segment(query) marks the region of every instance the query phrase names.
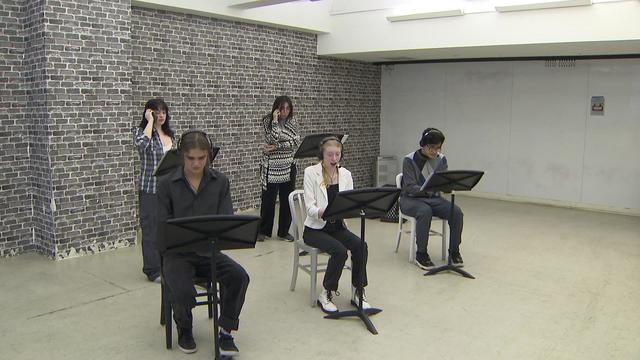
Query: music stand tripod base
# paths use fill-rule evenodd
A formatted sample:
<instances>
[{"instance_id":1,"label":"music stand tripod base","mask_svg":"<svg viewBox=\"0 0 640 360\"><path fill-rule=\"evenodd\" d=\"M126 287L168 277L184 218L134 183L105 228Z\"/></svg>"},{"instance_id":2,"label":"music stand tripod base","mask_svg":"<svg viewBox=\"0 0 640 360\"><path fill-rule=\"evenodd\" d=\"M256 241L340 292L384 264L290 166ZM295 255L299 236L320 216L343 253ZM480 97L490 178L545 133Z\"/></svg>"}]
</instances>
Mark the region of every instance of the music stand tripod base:
<instances>
[{"instance_id":1,"label":"music stand tripod base","mask_svg":"<svg viewBox=\"0 0 640 360\"><path fill-rule=\"evenodd\" d=\"M464 277L472 279L475 279L475 277L463 270L458 266L448 264L443 266L432 269L428 271L424 274L424 276L433 275L443 271L453 271L458 273Z\"/></svg>"},{"instance_id":2,"label":"music stand tripod base","mask_svg":"<svg viewBox=\"0 0 640 360\"><path fill-rule=\"evenodd\" d=\"M375 308L363 309L362 308L361 304L357 310L344 311L334 314L330 314L323 317L329 319L338 319L343 317L352 316L358 316L363 322L367 328L371 333L376 335L378 334L377 330L371 321L368 317L370 315L374 315L379 313L383 310Z\"/></svg>"}]
</instances>

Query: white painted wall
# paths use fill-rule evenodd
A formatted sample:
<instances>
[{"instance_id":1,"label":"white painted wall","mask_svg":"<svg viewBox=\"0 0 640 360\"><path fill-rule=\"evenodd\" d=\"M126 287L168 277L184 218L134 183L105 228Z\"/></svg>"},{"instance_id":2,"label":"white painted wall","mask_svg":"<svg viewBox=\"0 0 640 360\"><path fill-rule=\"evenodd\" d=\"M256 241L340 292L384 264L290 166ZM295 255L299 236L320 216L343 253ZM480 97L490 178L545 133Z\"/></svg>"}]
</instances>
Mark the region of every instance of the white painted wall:
<instances>
[{"instance_id":1,"label":"white painted wall","mask_svg":"<svg viewBox=\"0 0 640 360\"><path fill-rule=\"evenodd\" d=\"M381 154L401 157L417 148L419 132L430 125L442 129L447 137L444 148L451 169L476 169L486 171L485 176L475 191L489 196L536 200L582 207L608 209L640 214L640 161L638 157L640 142L640 59L623 60L577 60L575 68L550 68L542 61L421 64L384 66L382 72ZM589 109L591 96L605 96L605 116L591 116Z\"/></svg>"}]
</instances>

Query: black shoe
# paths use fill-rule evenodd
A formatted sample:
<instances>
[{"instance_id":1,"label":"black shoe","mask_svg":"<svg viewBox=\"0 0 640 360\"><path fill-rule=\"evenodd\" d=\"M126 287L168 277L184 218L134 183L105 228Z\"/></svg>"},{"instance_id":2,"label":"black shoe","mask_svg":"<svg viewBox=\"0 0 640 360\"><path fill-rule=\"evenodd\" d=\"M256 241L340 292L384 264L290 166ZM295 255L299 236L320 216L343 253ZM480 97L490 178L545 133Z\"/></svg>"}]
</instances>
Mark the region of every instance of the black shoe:
<instances>
[{"instance_id":1,"label":"black shoe","mask_svg":"<svg viewBox=\"0 0 640 360\"><path fill-rule=\"evenodd\" d=\"M285 234L287 235L283 236L278 235L278 238L281 240L292 242L294 241L294 237L290 234Z\"/></svg>"},{"instance_id":2,"label":"black shoe","mask_svg":"<svg viewBox=\"0 0 640 360\"><path fill-rule=\"evenodd\" d=\"M435 267L434 263L431 260L428 254L429 253L416 252L415 264L419 267L425 270L429 270Z\"/></svg>"},{"instance_id":3,"label":"black shoe","mask_svg":"<svg viewBox=\"0 0 640 360\"><path fill-rule=\"evenodd\" d=\"M197 347L193 337L191 328L188 329L184 328L178 328L178 346L180 350L187 354L195 353L197 351Z\"/></svg>"},{"instance_id":4,"label":"black shoe","mask_svg":"<svg viewBox=\"0 0 640 360\"><path fill-rule=\"evenodd\" d=\"M310 254L305 250L299 252L299 256L305 256Z\"/></svg>"},{"instance_id":5,"label":"black shoe","mask_svg":"<svg viewBox=\"0 0 640 360\"><path fill-rule=\"evenodd\" d=\"M226 334L220 331L219 336L219 340L218 345L220 349L220 355L225 356L233 356L239 354L239 350L235 344L233 338L230 334Z\"/></svg>"},{"instance_id":6,"label":"black shoe","mask_svg":"<svg viewBox=\"0 0 640 360\"><path fill-rule=\"evenodd\" d=\"M264 242L265 240L266 235L262 234L258 234L257 239L258 242Z\"/></svg>"},{"instance_id":7,"label":"black shoe","mask_svg":"<svg viewBox=\"0 0 640 360\"><path fill-rule=\"evenodd\" d=\"M459 267L463 267L464 265L463 260L459 252L454 252L453 254L452 252L451 258L452 264Z\"/></svg>"}]
</instances>

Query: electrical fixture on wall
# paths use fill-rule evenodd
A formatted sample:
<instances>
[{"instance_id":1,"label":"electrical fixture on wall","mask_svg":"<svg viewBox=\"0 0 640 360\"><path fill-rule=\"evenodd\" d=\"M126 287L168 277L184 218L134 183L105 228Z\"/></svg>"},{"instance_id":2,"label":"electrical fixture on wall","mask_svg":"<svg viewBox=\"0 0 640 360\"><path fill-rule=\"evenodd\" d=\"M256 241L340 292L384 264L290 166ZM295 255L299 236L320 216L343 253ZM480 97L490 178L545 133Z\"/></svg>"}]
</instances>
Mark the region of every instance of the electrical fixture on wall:
<instances>
[{"instance_id":1,"label":"electrical fixture on wall","mask_svg":"<svg viewBox=\"0 0 640 360\"><path fill-rule=\"evenodd\" d=\"M518 4L508 3L500 4L495 6L495 10L499 12L526 11L529 10L534 10L547 9L568 7L583 6L587 6L592 5L592 0L560 0L556 1L543 1L522 3Z\"/></svg>"},{"instance_id":2,"label":"electrical fixture on wall","mask_svg":"<svg viewBox=\"0 0 640 360\"><path fill-rule=\"evenodd\" d=\"M418 11L402 13L396 14L398 15L387 16L387 20L390 22L406 21L413 20L426 19L448 17L459 16L464 15L463 9L445 9L447 10L427 11Z\"/></svg>"}]
</instances>

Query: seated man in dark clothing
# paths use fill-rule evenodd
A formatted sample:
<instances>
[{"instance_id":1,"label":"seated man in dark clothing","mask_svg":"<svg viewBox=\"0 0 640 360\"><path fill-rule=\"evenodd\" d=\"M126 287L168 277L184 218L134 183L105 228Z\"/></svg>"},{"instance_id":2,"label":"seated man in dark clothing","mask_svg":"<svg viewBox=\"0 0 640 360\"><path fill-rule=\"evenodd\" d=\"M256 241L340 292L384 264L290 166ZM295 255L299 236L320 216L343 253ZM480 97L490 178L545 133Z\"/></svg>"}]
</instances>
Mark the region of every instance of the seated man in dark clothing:
<instances>
[{"instance_id":1,"label":"seated man in dark clothing","mask_svg":"<svg viewBox=\"0 0 640 360\"><path fill-rule=\"evenodd\" d=\"M160 179L157 195L158 242L160 249L165 247L163 227L167 219L203 215L214 215L233 214L229 180L224 174L210 167L212 154L212 143L208 136L200 131L190 131L182 135L178 147L185 163ZM211 273L211 254L205 243L204 248L181 252L168 251L163 254L162 278L170 293L170 299L178 332L178 346L184 353L192 353L197 350L192 331L192 308L196 305L194 282L194 275L206 276ZM244 301L249 282L249 276L243 268L228 256L218 251L214 254L215 258L217 280L222 286L222 294L219 320L220 330L218 344L222 355L230 356L239 353L229 332L238 329L239 317Z\"/></svg>"},{"instance_id":2,"label":"seated man in dark clothing","mask_svg":"<svg viewBox=\"0 0 640 360\"><path fill-rule=\"evenodd\" d=\"M463 261L459 250L463 225L463 214L460 208L455 204L453 211L453 217L451 217L451 202L443 198L440 193L421 191L421 187L433 172L440 171L446 171L448 167L446 157L440 152L445 139L444 134L436 128L427 128L422 133L420 140L420 149L405 156L403 163L402 191L400 201L400 207L403 213L416 218L416 242L417 248L415 260L416 265L423 269L432 269L434 265L427 252L427 246L432 217L436 216L443 219L447 219L451 230L450 246L452 263L458 266L463 266Z\"/></svg>"}]
</instances>

